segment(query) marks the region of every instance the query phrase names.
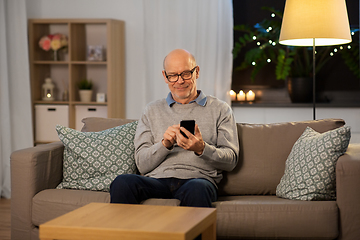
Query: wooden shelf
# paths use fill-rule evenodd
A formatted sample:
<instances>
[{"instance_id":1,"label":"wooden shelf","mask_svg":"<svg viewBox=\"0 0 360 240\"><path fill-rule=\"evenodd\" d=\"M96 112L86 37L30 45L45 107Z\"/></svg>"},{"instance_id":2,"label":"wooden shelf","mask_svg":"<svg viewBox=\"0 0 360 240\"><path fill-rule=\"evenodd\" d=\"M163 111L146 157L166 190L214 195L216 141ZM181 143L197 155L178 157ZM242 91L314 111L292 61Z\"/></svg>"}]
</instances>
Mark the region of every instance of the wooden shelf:
<instances>
[{"instance_id":1,"label":"wooden shelf","mask_svg":"<svg viewBox=\"0 0 360 240\"><path fill-rule=\"evenodd\" d=\"M67 61L46 61L36 60L38 61L33 61L33 64L54 64L58 65L63 64L69 64L69 62Z\"/></svg>"},{"instance_id":2,"label":"wooden shelf","mask_svg":"<svg viewBox=\"0 0 360 240\"><path fill-rule=\"evenodd\" d=\"M107 102L85 102L75 101L77 102L73 102L70 104L77 105L97 105L104 106L102 105L106 106L107 104Z\"/></svg>"},{"instance_id":3,"label":"wooden shelf","mask_svg":"<svg viewBox=\"0 0 360 240\"><path fill-rule=\"evenodd\" d=\"M74 64L78 64L93 65L107 65L107 62L105 61L73 61L70 63Z\"/></svg>"},{"instance_id":4,"label":"wooden shelf","mask_svg":"<svg viewBox=\"0 0 360 240\"><path fill-rule=\"evenodd\" d=\"M37 100L32 103L36 104L53 105L68 105L69 103L69 101L49 101Z\"/></svg>"},{"instance_id":5,"label":"wooden shelf","mask_svg":"<svg viewBox=\"0 0 360 240\"><path fill-rule=\"evenodd\" d=\"M69 105L69 127L75 128L75 116L76 118L75 106L80 105L94 105L107 107L107 113L109 118L125 118L125 89L124 36L124 22L119 20L107 19L29 19L29 49L31 81L32 105L35 112L35 104L64 105ZM58 54L61 60L57 61L52 60L52 52L43 50L39 47L38 43L41 37L56 33L60 33L68 36L68 44L66 52L59 49ZM93 101L89 102L80 102L77 83L84 78L92 79L94 86ZM87 45L100 45L104 47L106 57L105 61L87 61ZM42 101L42 85L46 77L51 77L55 85L55 101ZM98 92L107 94L107 102L103 103L99 103L95 102L95 97ZM68 92L68 101L61 101L63 92L66 88ZM35 114L33 114L34 129L35 143L36 141L36 124Z\"/></svg>"}]
</instances>

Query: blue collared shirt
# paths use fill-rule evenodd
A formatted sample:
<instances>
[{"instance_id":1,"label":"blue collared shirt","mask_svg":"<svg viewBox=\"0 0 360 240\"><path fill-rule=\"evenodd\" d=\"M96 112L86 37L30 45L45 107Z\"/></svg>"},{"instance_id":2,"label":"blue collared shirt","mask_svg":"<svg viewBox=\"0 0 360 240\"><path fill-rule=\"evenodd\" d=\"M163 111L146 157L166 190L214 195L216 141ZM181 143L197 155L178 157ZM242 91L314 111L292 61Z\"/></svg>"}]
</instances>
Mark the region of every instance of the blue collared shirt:
<instances>
[{"instance_id":1,"label":"blue collared shirt","mask_svg":"<svg viewBox=\"0 0 360 240\"><path fill-rule=\"evenodd\" d=\"M202 106L206 106L205 105L207 101L207 97L201 90L197 90L198 94L199 94L197 98L194 100L188 103L190 103L195 102L200 105ZM182 104L177 102L173 99L171 92L169 92L168 97L167 95L166 101L170 108L174 103Z\"/></svg>"}]
</instances>

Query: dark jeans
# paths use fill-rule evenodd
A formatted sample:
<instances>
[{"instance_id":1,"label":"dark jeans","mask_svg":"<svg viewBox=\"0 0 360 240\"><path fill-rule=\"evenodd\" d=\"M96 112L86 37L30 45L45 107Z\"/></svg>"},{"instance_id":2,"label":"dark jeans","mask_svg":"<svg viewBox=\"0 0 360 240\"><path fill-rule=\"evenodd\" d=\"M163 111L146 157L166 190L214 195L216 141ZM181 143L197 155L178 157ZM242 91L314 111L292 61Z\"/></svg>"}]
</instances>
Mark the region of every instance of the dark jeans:
<instances>
[{"instance_id":1,"label":"dark jeans","mask_svg":"<svg viewBox=\"0 0 360 240\"><path fill-rule=\"evenodd\" d=\"M120 175L112 182L110 187L111 203L138 204L145 200L150 198L179 199L181 206L204 207L211 207L211 203L217 200L217 189L211 182L205 179L187 179L167 178L157 179L134 174L123 174L125 175Z\"/></svg>"}]
</instances>

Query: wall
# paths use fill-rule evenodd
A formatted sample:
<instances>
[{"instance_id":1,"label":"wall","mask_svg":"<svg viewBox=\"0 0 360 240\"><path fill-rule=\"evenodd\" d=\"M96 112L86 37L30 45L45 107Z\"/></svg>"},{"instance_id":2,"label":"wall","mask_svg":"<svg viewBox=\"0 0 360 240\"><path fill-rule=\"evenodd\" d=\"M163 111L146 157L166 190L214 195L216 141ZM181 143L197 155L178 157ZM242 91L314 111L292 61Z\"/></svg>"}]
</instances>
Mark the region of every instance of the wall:
<instances>
[{"instance_id":1,"label":"wall","mask_svg":"<svg viewBox=\"0 0 360 240\"><path fill-rule=\"evenodd\" d=\"M145 65L143 52L144 44L144 35L143 0L55 0L27 0L27 18L109 18L121 20L125 22L126 73L126 118L138 119L141 116L142 110L145 106L143 106L143 101L139 93L143 92L142 83L145 79L144 73Z\"/></svg>"}]
</instances>

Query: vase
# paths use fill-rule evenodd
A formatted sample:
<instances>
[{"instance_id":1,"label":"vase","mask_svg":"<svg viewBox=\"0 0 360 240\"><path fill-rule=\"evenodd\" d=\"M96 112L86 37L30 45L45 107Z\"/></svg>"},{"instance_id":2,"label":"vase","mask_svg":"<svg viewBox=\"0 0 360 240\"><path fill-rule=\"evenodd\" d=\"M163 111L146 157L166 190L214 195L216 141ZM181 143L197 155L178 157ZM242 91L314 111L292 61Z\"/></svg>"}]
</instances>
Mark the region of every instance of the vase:
<instances>
[{"instance_id":1,"label":"vase","mask_svg":"<svg viewBox=\"0 0 360 240\"><path fill-rule=\"evenodd\" d=\"M287 86L291 101L294 103L307 103L312 102L313 96L313 82L312 78L304 77L299 77L295 78L288 78L287 82Z\"/></svg>"},{"instance_id":2,"label":"vase","mask_svg":"<svg viewBox=\"0 0 360 240\"><path fill-rule=\"evenodd\" d=\"M91 102L92 94L92 90L79 90L80 100L82 102Z\"/></svg>"},{"instance_id":3,"label":"vase","mask_svg":"<svg viewBox=\"0 0 360 240\"><path fill-rule=\"evenodd\" d=\"M54 50L53 53L53 61L58 61L58 54L57 50Z\"/></svg>"},{"instance_id":4,"label":"vase","mask_svg":"<svg viewBox=\"0 0 360 240\"><path fill-rule=\"evenodd\" d=\"M64 90L62 96L62 100L65 101L69 101L69 97L68 90Z\"/></svg>"}]
</instances>

